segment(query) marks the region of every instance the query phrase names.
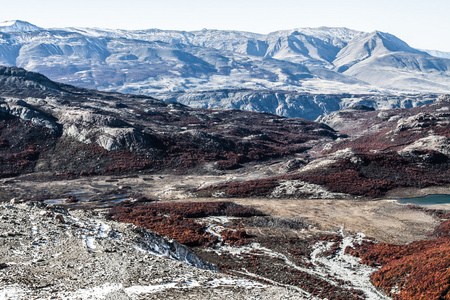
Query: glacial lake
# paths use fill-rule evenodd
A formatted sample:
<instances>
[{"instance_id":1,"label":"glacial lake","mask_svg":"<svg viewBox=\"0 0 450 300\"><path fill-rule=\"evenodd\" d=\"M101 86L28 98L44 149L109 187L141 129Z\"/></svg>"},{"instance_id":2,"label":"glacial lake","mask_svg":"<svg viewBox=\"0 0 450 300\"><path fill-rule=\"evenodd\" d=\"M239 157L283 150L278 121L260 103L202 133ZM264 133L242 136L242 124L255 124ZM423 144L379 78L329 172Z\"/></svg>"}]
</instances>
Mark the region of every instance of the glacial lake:
<instances>
[{"instance_id":1,"label":"glacial lake","mask_svg":"<svg viewBox=\"0 0 450 300\"><path fill-rule=\"evenodd\" d=\"M410 198L398 199L398 203L403 204L427 205L431 205L446 204L450 203L450 195L428 195L424 197L414 198Z\"/></svg>"}]
</instances>

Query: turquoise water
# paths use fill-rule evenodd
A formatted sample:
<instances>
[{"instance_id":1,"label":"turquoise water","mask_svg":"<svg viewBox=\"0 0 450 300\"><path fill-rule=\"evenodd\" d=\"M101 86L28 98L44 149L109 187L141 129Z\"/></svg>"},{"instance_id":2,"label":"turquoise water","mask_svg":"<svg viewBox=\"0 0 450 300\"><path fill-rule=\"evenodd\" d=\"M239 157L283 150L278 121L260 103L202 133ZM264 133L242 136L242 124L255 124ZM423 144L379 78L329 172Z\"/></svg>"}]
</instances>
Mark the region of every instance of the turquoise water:
<instances>
[{"instance_id":1,"label":"turquoise water","mask_svg":"<svg viewBox=\"0 0 450 300\"><path fill-rule=\"evenodd\" d=\"M450 195L428 195L428 196L417 198L410 198L400 199L399 198L398 203L403 204L408 204L425 205L429 205L446 204L450 203Z\"/></svg>"}]
</instances>

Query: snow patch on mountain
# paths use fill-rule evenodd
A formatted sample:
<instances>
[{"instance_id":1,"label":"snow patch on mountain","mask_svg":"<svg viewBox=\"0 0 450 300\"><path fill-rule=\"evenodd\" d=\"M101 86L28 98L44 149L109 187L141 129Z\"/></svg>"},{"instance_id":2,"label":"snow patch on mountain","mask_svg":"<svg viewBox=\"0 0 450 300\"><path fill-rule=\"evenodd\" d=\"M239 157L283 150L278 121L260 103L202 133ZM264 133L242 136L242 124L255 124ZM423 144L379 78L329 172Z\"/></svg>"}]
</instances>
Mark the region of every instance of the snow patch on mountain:
<instances>
[{"instance_id":1,"label":"snow patch on mountain","mask_svg":"<svg viewBox=\"0 0 450 300\"><path fill-rule=\"evenodd\" d=\"M425 52L426 52L431 55L436 57L450 59L450 52L441 51L435 50L421 50Z\"/></svg>"},{"instance_id":2,"label":"snow patch on mountain","mask_svg":"<svg viewBox=\"0 0 450 300\"><path fill-rule=\"evenodd\" d=\"M12 20L8 21L0 22L0 32L28 32L41 30L43 29L39 27L25 21L17 20Z\"/></svg>"}]
</instances>

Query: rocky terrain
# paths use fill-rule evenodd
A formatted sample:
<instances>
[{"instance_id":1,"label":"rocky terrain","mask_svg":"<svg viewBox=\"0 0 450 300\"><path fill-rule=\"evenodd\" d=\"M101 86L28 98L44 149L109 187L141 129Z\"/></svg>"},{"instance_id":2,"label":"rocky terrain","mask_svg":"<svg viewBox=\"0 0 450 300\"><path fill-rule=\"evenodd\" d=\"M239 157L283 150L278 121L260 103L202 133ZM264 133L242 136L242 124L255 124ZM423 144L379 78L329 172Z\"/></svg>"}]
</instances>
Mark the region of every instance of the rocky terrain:
<instances>
[{"instance_id":1,"label":"rocky terrain","mask_svg":"<svg viewBox=\"0 0 450 300\"><path fill-rule=\"evenodd\" d=\"M336 132L325 125L301 119L290 119L268 114L219 109L207 110L193 109L177 103L167 103L148 97L98 92L55 83L40 75L20 69L2 67L0 71L0 87L2 91L0 109L2 119L0 135L1 177L5 177L34 172L49 172L66 177L84 175L116 174L138 170L172 170L176 172L185 172L196 167L205 172L238 168L243 163L300 154L318 144L338 138Z\"/></svg>"},{"instance_id":2,"label":"rocky terrain","mask_svg":"<svg viewBox=\"0 0 450 300\"><path fill-rule=\"evenodd\" d=\"M398 188L423 188L429 186L445 186L449 184L449 96L442 96L436 102L415 108L377 111L364 106L358 106L322 117L316 122L300 119L290 119L270 114L221 109L195 109L176 103L169 103L146 97L87 90L53 82L41 75L16 68L2 67L0 71L0 87L2 91L0 134L0 176L5 178L26 174L40 174L35 179L72 178L80 176L123 174L127 172L165 172L191 174L220 175L258 172L264 179L241 182L224 182L221 186L192 190L200 196L221 195L231 197L262 196L266 197L341 198L363 197L376 198Z\"/></svg>"},{"instance_id":3,"label":"rocky terrain","mask_svg":"<svg viewBox=\"0 0 450 300\"><path fill-rule=\"evenodd\" d=\"M123 199L110 210L97 199L84 200L85 194L80 193L74 196L79 201L35 201L14 199L0 205L0 237L3 246L0 250L0 297L7 299L51 299L55 297L63 299L158 299L168 297L215 299L226 295L231 299L389 299L385 293L375 288L371 281L371 273L376 286L396 297L388 282L395 284L395 271L375 266L387 264L382 255L406 248L397 255L410 255L409 247L427 249L420 261L425 268L419 272L441 272L433 253L442 250L447 240L445 223L436 229L437 240L426 241L433 230L446 215L439 212L401 205L389 201L370 202L324 201L320 200L304 202L292 199L289 203L266 199L243 199L236 201L201 201L192 198L189 202L170 201L137 200L130 191L121 195ZM398 243L419 241L407 246L374 243L361 232L375 233L376 241L385 239ZM406 287L397 299L418 299L414 293L412 298L399 297L412 292ZM422 281L425 288L434 280L428 274ZM430 266L423 264L424 260L430 260ZM414 257L405 264L413 265ZM439 295L445 295L444 290L438 289ZM393 264L402 264L398 258ZM415 283L405 280L407 286ZM362 224L356 221L365 218Z\"/></svg>"},{"instance_id":4,"label":"rocky terrain","mask_svg":"<svg viewBox=\"0 0 450 300\"><path fill-rule=\"evenodd\" d=\"M133 225L124 224L108 220L100 213L77 210L69 212L63 209L53 208L29 203L25 204L1 204L0 209L0 237L2 246L0 250L0 299L11 299L159 299L169 297L181 297L185 299L219 299L225 295L231 299L312 299L301 292L287 287L278 287L219 273L216 268L205 262L190 250L174 241Z\"/></svg>"},{"instance_id":5,"label":"rocky terrain","mask_svg":"<svg viewBox=\"0 0 450 300\"><path fill-rule=\"evenodd\" d=\"M450 103L448 96L443 96L436 102L416 108L377 111L363 106L332 113L317 119L337 130L347 138L341 137L320 148L311 149L314 154L319 150L321 154L304 166L290 173L280 176L243 182L228 183L198 190L200 196L219 194L232 197L251 196L309 198L345 198L350 195L374 198L382 197L390 191L400 188L424 188L430 186L448 186L450 175L449 171Z\"/></svg>"},{"instance_id":6,"label":"rocky terrain","mask_svg":"<svg viewBox=\"0 0 450 300\"><path fill-rule=\"evenodd\" d=\"M0 238L4 246L0 248L0 297L7 299L51 298L72 299L145 299L176 298L219 299L225 296L234 299L417 299L425 295L435 299L448 296L446 286L429 295L424 292L438 274L443 274L448 256L447 212L426 210L389 201L369 201L390 195L449 194L450 99L441 95L436 101L413 108L379 110L355 103L347 109L322 116L316 121L222 108L193 108L148 97L89 90L54 82L42 75L13 67L0 67ZM414 276L407 276L407 268L418 269ZM445 283L448 278L445 273L438 280ZM422 285L416 285L418 276L423 278ZM413 256L420 249L422 256Z\"/></svg>"}]
</instances>

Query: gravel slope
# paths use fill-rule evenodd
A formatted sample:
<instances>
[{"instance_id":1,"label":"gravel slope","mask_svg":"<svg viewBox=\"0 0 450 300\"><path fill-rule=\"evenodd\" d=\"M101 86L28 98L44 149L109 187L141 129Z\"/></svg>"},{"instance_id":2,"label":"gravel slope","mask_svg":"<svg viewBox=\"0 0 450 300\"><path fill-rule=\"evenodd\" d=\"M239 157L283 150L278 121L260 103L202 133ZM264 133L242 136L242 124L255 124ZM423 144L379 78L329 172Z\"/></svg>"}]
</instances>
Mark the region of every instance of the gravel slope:
<instances>
[{"instance_id":1,"label":"gravel slope","mask_svg":"<svg viewBox=\"0 0 450 300\"><path fill-rule=\"evenodd\" d=\"M280 287L269 286L243 279L235 278L206 269L213 269L184 246L138 227L106 220L103 216L81 211L66 211L27 203L27 204L4 204L0 206L0 291L0 299L52 299L168 299L172 298L219 299L226 295L227 299L310 299L301 292ZM192 266L194 264L204 269Z\"/></svg>"}]
</instances>

